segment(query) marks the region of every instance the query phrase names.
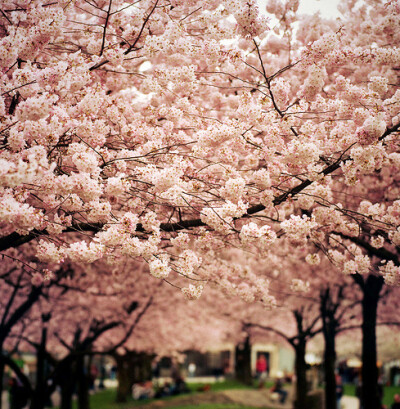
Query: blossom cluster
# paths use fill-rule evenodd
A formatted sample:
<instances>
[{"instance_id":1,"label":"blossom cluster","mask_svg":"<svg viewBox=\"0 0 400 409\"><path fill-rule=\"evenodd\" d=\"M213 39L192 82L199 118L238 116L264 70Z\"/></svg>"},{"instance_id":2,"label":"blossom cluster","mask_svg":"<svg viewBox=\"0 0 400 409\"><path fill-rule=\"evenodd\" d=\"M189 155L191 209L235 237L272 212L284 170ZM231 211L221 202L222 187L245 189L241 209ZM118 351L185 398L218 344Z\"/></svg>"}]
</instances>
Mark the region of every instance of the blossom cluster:
<instances>
[{"instance_id":1,"label":"blossom cluster","mask_svg":"<svg viewBox=\"0 0 400 409\"><path fill-rule=\"evenodd\" d=\"M316 222L305 215L301 217L299 216L291 215L290 218L282 222L281 225L289 239L294 243L300 244L305 243L313 228L317 226Z\"/></svg>"},{"instance_id":2,"label":"blossom cluster","mask_svg":"<svg viewBox=\"0 0 400 409\"><path fill-rule=\"evenodd\" d=\"M7 8L1 18L5 29L0 42L0 113L1 117L0 182L0 235L22 234L21 242L42 235L35 247L37 258L44 263L90 263L102 259L113 266L130 258L141 258L148 263L150 274L160 279L213 281L227 293L251 302L275 303L262 282L242 269L203 269L214 258L228 259L238 246L265 258L269 252L303 248L299 257L311 266L324 262L312 245L329 246L328 257L346 274L369 274L375 266L357 246L353 248L346 240L370 243L373 249L391 249L400 243L399 179L400 161L398 138L400 91L395 88L400 52L396 45L399 19L394 1L386 6L379 0L370 21L361 22L349 5L344 16L353 15L353 21L327 22L316 16L297 20L298 1L269 1L266 9L280 20L272 33L254 0L173 1L171 7L154 7L150 0L127 7L123 2L113 3L107 26L90 4L44 4L42 0L35 0L12 12L13 0L7 0ZM185 291L194 299L198 286ZM106 5L97 6L107 14Z\"/></svg>"},{"instance_id":3,"label":"blossom cluster","mask_svg":"<svg viewBox=\"0 0 400 409\"><path fill-rule=\"evenodd\" d=\"M276 240L276 234L272 228L268 225L264 225L260 229L257 224L253 222L248 223L250 224L244 224L241 229L240 234L240 238L243 244L248 244L254 242L258 244L263 248L265 248Z\"/></svg>"}]
</instances>

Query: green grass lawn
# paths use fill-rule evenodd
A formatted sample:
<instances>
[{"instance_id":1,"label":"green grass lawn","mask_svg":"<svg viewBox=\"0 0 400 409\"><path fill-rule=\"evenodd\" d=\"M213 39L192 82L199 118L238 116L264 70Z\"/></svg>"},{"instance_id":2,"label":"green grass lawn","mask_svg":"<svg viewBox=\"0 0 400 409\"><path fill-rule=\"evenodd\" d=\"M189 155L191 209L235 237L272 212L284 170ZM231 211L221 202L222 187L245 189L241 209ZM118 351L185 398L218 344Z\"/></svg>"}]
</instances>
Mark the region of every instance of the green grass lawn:
<instances>
[{"instance_id":1,"label":"green grass lawn","mask_svg":"<svg viewBox=\"0 0 400 409\"><path fill-rule=\"evenodd\" d=\"M396 393L400 394L400 387L390 386L386 386L384 389L384 393L383 404L390 408L390 407L393 402L393 398ZM344 387L344 395L353 396L355 396L355 386L353 385L345 384Z\"/></svg>"}]
</instances>

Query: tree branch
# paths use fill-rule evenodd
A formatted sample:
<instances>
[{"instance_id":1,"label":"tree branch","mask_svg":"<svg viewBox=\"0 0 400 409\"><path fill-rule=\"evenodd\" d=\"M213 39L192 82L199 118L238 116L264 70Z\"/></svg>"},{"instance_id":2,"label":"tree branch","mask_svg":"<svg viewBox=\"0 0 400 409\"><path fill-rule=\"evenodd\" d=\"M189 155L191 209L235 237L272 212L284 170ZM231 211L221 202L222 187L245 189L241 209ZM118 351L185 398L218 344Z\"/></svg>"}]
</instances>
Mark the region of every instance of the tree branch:
<instances>
[{"instance_id":1,"label":"tree branch","mask_svg":"<svg viewBox=\"0 0 400 409\"><path fill-rule=\"evenodd\" d=\"M294 342L297 337L288 337L287 335L280 331L272 327L260 325L261 324L248 323L244 324L248 327L253 327L272 332L278 335L283 338L290 344L294 347L295 346L295 342Z\"/></svg>"},{"instance_id":2,"label":"tree branch","mask_svg":"<svg viewBox=\"0 0 400 409\"><path fill-rule=\"evenodd\" d=\"M10 248L14 248L31 241L41 235L48 235L46 231L33 230L29 235L22 236L15 232L7 236L0 238L0 252ZM165 232L172 232L197 227L206 226L206 224L199 219L190 219L172 223L161 223L160 229ZM295 196L313 183L313 181L307 179L302 182L288 191L274 198L273 205L277 206L284 202L290 197ZM76 224L66 229L64 232L93 231L97 232L102 229L102 224L96 224L83 223ZM341 164L352 159L342 155L337 161L326 167L320 174L325 176L330 174L340 168ZM260 203L249 208L243 218L265 210L265 206ZM381 138L385 137L400 129L400 122L391 128L388 128ZM136 231L144 232L143 226L139 223ZM392 260L394 258L387 258Z\"/></svg>"},{"instance_id":3,"label":"tree branch","mask_svg":"<svg viewBox=\"0 0 400 409\"><path fill-rule=\"evenodd\" d=\"M16 375L28 390L30 394L31 392L32 394L32 388L30 382L28 378L19 367L15 361L8 356L1 353L0 356L0 362L2 362L6 365L9 366Z\"/></svg>"}]
</instances>

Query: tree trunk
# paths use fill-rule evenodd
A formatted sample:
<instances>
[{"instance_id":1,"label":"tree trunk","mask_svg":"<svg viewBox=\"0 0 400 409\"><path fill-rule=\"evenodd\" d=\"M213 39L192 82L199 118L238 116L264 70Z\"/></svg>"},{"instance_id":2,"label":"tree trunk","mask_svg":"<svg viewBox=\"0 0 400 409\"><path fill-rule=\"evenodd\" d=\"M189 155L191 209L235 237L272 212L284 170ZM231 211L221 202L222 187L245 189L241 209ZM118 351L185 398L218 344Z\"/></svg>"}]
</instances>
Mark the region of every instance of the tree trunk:
<instances>
[{"instance_id":1,"label":"tree trunk","mask_svg":"<svg viewBox=\"0 0 400 409\"><path fill-rule=\"evenodd\" d=\"M117 367L117 379L118 383L117 390L116 402L120 403L123 402L127 402L127 398L131 393L131 387L132 387L130 379L130 365L129 361L128 354L124 355L125 356L115 355L114 357L116 361Z\"/></svg>"},{"instance_id":2,"label":"tree trunk","mask_svg":"<svg viewBox=\"0 0 400 409\"><path fill-rule=\"evenodd\" d=\"M235 353L236 358L235 371L237 380L247 385L252 385L251 362L251 347L249 337L247 337L243 345L237 345Z\"/></svg>"},{"instance_id":3,"label":"tree trunk","mask_svg":"<svg viewBox=\"0 0 400 409\"><path fill-rule=\"evenodd\" d=\"M47 396L47 388L44 371L45 367L45 352L47 336L47 328L45 327L42 329L41 342L37 351L36 377L36 381L35 390L33 391L30 409L43 409L45 405L45 401Z\"/></svg>"},{"instance_id":4,"label":"tree trunk","mask_svg":"<svg viewBox=\"0 0 400 409\"><path fill-rule=\"evenodd\" d=\"M336 409L336 390L335 367L336 358L335 345L335 340L337 325L334 315L333 306L331 302L330 289L328 288L321 293L320 302L321 302L320 306L321 316L323 324L324 347L324 369L325 391L325 409Z\"/></svg>"},{"instance_id":5,"label":"tree trunk","mask_svg":"<svg viewBox=\"0 0 400 409\"><path fill-rule=\"evenodd\" d=\"M137 355L138 360L139 374L139 379L136 380L140 382L144 382L152 379L152 374L151 363L154 358L154 355L152 355L145 353L141 353Z\"/></svg>"},{"instance_id":6,"label":"tree trunk","mask_svg":"<svg viewBox=\"0 0 400 409\"><path fill-rule=\"evenodd\" d=\"M298 341L294 344L295 352L295 360L296 382L296 398L295 409L307 409L307 393L306 364L305 358L306 346L306 338L299 338Z\"/></svg>"},{"instance_id":7,"label":"tree trunk","mask_svg":"<svg viewBox=\"0 0 400 409\"><path fill-rule=\"evenodd\" d=\"M126 402L128 397L131 396L134 383L140 382L144 382L151 379L152 374L151 367L151 362L154 357L155 356L144 353L139 353L135 351L129 351L123 356L115 354L114 356L117 366L117 376L118 384L116 402Z\"/></svg>"},{"instance_id":8,"label":"tree trunk","mask_svg":"<svg viewBox=\"0 0 400 409\"><path fill-rule=\"evenodd\" d=\"M325 348L324 353L324 367L325 389L325 409L336 409L336 390L335 367L336 356L335 349L335 334L334 329L332 332L332 328L328 328L326 332L324 331Z\"/></svg>"},{"instance_id":9,"label":"tree trunk","mask_svg":"<svg viewBox=\"0 0 400 409\"><path fill-rule=\"evenodd\" d=\"M63 385L61 388L61 400L60 409L72 409L73 388L71 388L71 385Z\"/></svg>"},{"instance_id":10,"label":"tree trunk","mask_svg":"<svg viewBox=\"0 0 400 409\"><path fill-rule=\"evenodd\" d=\"M89 388L89 374L85 367L85 357L83 354L79 354L77 358L77 385L78 405L78 409L90 409Z\"/></svg>"},{"instance_id":11,"label":"tree trunk","mask_svg":"<svg viewBox=\"0 0 400 409\"><path fill-rule=\"evenodd\" d=\"M363 290L362 311L363 318L362 329L362 384L361 397L363 405L363 409L379 409L381 406L378 384L377 352L376 345L376 327L377 309L381 290L383 286L383 278L370 274L364 282Z\"/></svg>"},{"instance_id":12,"label":"tree trunk","mask_svg":"<svg viewBox=\"0 0 400 409\"><path fill-rule=\"evenodd\" d=\"M2 401L3 387L5 371L5 366L4 362L0 357L0 409L2 409ZM0 350L1 352L1 348Z\"/></svg>"},{"instance_id":13,"label":"tree trunk","mask_svg":"<svg viewBox=\"0 0 400 409\"><path fill-rule=\"evenodd\" d=\"M60 409L72 409L72 399L74 392L76 384L75 379L75 375L72 367L73 363L69 360L63 363L62 371L60 374L60 381L59 381L61 389L61 400Z\"/></svg>"}]
</instances>

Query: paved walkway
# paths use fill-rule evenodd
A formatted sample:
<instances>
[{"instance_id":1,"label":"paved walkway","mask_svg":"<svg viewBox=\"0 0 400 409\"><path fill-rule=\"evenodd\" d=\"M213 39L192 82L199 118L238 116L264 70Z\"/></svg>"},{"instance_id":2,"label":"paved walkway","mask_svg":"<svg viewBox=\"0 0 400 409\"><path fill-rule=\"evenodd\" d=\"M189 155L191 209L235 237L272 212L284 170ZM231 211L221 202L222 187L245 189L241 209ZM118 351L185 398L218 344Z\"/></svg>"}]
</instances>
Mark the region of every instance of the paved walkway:
<instances>
[{"instance_id":1,"label":"paved walkway","mask_svg":"<svg viewBox=\"0 0 400 409\"><path fill-rule=\"evenodd\" d=\"M292 405L289 401L285 404L281 404L275 401L271 401L271 392L267 389L262 390L231 390L223 391L224 395L230 398L232 401L234 403L251 406L257 408L261 408L292 409Z\"/></svg>"}]
</instances>

